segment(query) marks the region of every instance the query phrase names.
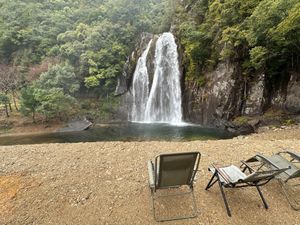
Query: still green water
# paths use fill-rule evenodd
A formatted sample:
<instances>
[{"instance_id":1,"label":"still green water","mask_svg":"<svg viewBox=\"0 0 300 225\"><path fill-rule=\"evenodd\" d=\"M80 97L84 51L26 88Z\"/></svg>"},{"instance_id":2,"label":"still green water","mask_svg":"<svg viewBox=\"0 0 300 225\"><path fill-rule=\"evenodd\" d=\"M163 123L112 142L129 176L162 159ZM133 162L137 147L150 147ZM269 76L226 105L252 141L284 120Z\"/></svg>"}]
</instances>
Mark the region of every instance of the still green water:
<instances>
[{"instance_id":1,"label":"still green water","mask_svg":"<svg viewBox=\"0 0 300 225\"><path fill-rule=\"evenodd\" d=\"M149 141L153 140L168 141L185 141L198 140L221 139L233 138L233 134L214 128L205 128L200 126L184 124L178 126L167 124L149 124L127 123L125 124L113 124L102 126L97 126L84 131L74 132L61 132L42 134L7 136L0 137L0 145L10 145L52 143L68 143L85 142L108 141Z\"/></svg>"}]
</instances>

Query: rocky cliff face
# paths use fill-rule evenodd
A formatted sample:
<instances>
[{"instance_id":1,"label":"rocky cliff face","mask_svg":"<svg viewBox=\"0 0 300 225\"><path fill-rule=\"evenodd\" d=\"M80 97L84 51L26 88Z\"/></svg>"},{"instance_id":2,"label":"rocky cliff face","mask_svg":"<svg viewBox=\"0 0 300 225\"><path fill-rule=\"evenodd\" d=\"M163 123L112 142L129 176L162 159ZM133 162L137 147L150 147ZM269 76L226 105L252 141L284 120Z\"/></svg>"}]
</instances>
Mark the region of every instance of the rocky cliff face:
<instances>
[{"instance_id":1,"label":"rocky cliff face","mask_svg":"<svg viewBox=\"0 0 300 225\"><path fill-rule=\"evenodd\" d=\"M247 117L249 123L243 124L245 131L251 131L252 127L258 123L257 118L271 108L285 112L287 115L300 114L300 74L293 72L289 77L283 76L279 78L280 85L274 86L269 82L264 73L257 74L252 78L245 78L241 75L241 71L238 64L230 64L220 63L214 71L205 73L205 78L206 82L202 87L198 87L192 82L186 82L184 86L184 104L185 120L210 126L216 126L231 129L238 127L234 124L230 122L237 117ZM250 121L255 120L256 122Z\"/></svg>"},{"instance_id":2,"label":"rocky cliff face","mask_svg":"<svg viewBox=\"0 0 300 225\"><path fill-rule=\"evenodd\" d=\"M188 82L183 86L185 86L184 95L184 105L185 119L195 123L199 123L205 125L214 125L218 123L216 119L220 118L229 119L231 114L233 113L238 106L231 103L232 99L231 97L235 91L237 82L234 78L234 72L235 68L232 66L227 66L224 64L220 64L216 70L205 75L207 81L204 87L198 87L192 82Z\"/></svg>"}]
</instances>

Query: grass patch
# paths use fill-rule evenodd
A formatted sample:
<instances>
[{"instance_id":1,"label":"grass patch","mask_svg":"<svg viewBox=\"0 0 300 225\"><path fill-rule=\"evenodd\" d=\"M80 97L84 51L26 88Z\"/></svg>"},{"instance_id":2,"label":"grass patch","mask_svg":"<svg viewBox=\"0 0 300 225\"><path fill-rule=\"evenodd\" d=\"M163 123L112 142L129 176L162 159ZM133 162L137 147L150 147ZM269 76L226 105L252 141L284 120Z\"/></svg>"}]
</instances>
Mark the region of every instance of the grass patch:
<instances>
[{"instance_id":1,"label":"grass patch","mask_svg":"<svg viewBox=\"0 0 300 225\"><path fill-rule=\"evenodd\" d=\"M292 119L289 119L282 121L282 124L285 126L291 126L296 124L296 121Z\"/></svg>"}]
</instances>

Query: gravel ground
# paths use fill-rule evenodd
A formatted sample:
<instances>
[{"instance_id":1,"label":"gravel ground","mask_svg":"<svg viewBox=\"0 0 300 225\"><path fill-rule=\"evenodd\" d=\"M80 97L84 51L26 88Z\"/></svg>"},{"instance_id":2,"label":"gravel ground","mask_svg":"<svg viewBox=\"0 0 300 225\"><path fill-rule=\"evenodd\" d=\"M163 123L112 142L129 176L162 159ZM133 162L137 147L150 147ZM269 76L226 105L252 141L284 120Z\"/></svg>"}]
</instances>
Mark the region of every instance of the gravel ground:
<instances>
[{"instance_id":1,"label":"gravel ground","mask_svg":"<svg viewBox=\"0 0 300 225\"><path fill-rule=\"evenodd\" d=\"M199 211L198 217L194 219L169 222L163 224L193 225L200 224L262 224L267 225L300 224L300 211L293 211L286 200L279 185L276 181L271 182L262 189L270 208L265 210L256 190L252 188L234 190L225 189L233 215L229 219L224 208L220 193L217 184L208 191L203 190L211 176L207 169L210 163L228 164L232 163L238 165L240 160L249 158L258 152L268 155L287 148L300 152L300 126L286 129L268 130L263 133L227 140L180 142L108 142L65 144L52 144L13 146L0 146L0 224L19 225L36 224L75 225L118 224L122 225L143 224L156 224L151 211L146 162L158 154L165 152L200 151L202 155L195 191L196 200ZM177 212L183 209L187 209L185 201L188 199L170 199L158 205L162 208L161 212L168 210Z\"/></svg>"}]
</instances>

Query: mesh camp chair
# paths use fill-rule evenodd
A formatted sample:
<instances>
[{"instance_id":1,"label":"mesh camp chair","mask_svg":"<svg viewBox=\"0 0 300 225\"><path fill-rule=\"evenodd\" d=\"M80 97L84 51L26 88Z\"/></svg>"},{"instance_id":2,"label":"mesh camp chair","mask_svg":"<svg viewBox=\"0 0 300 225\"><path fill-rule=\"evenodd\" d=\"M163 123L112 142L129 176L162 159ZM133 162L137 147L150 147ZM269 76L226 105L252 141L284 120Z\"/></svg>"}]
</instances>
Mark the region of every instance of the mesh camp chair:
<instances>
[{"instance_id":1,"label":"mesh camp chair","mask_svg":"<svg viewBox=\"0 0 300 225\"><path fill-rule=\"evenodd\" d=\"M247 160L247 162L261 162L264 167L271 169L280 169L290 167L290 168L276 176L279 182L288 201L292 208L296 210L300 210L300 198L294 195L299 195L300 181L300 154L295 152L289 151L283 151L275 154L271 156L267 156L260 154L254 156ZM298 187L298 193L296 188Z\"/></svg>"},{"instance_id":2,"label":"mesh camp chair","mask_svg":"<svg viewBox=\"0 0 300 225\"><path fill-rule=\"evenodd\" d=\"M186 152L184 153L179 153L161 154L155 158L154 162L148 161L149 184L151 192L153 214L156 221L165 221L192 218L197 216L197 209L193 189L194 180L198 167L201 155L199 152ZM191 216L178 216L169 218L159 219L156 214L155 207L155 200L161 197L180 195L185 195L191 193L193 201L193 211ZM156 191L162 189L178 188L185 185L189 188L188 192L181 192L178 194L157 195Z\"/></svg>"},{"instance_id":3,"label":"mesh camp chair","mask_svg":"<svg viewBox=\"0 0 300 225\"><path fill-rule=\"evenodd\" d=\"M287 168L281 169L277 169L265 171L256 170L248 163L242 161L241 169L233 165L225 167L219 167L213 164L209 169L213 174L212 177L204 190L207 190L213 186L214 184L218 182L228 216L231 216L231 212L226 198L225 193L223 188L233 188L252 187L256 187L257 190L263 202L265 208L268 209L268 205L259 187L266 184L270 181L277 175L287 170Z\"/></svg>"}]
</instances>

